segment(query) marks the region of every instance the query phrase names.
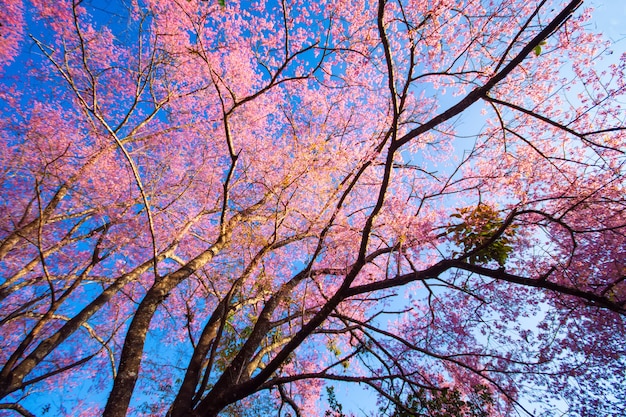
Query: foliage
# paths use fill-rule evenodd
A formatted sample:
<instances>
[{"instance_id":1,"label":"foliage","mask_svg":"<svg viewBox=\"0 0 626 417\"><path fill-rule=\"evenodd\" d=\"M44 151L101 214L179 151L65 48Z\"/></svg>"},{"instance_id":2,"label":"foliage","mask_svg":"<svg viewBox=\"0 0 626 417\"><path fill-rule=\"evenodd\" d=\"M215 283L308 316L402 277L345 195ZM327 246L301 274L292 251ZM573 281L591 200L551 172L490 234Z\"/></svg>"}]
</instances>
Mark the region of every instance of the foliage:
<instances>
[{"instance_id":1,"label":"foliage","mask_svg":"<svg viewBox=\"0 0 626 417\"><path fill-rule=\"evenodd\" d=\"M327 386L326 389L326 394L328 399L328 403L330 408L325 411L325 417L346 417L343 411L343 404L339 403L336 397L333 386Z\"/></svg>"},{"instance_id":2,"label":"foliage","mask_svg":"<svg viewBox=\"0 0 626 417\"><path fill-rule=\"evenodd\" d=\"M461 392L456 389L445 388L440 391L428 391L422 387L414 394L410 395L401 407L397 406L391 417L488 417L490 414L490 407L494 401L487 387L483 385L474 386L468 398L464 398Z\"/></svg>"},{"instance_id":3,"label":"foliage","mask_svg":"<svg viewBox=\"0 0 626 417\"><path fill-rule=\"evenodd\" d=\"M452 234L452 240L462 246L463 252L456 254L470 254L466 260L473 265L495 261L503 267L509 255L513 251L512 240L515 235L515 225L507 227L499 236L495 236L503 226L503 222L498 212L488 205L481 203L475 208L467 207L458 209L451 217L461 219L462 223L449 227L447 232Z\"/></svg>"},{"instance_id":4,"label":"foliage","mask_svg":"<svg viewBox=\"0 0 626 417\"><path fill-rule=\"evenodd\" d=\"M325 413L324 387L358 383L383 401L395 400L421 414L522 415L526 403L539 414L598 415L626 414L625 339L626 287L626 135L623 106L626 90L626 54L589 30L590 11L577 0L422 1L388 0L343 1L4 0L0 18L0 410L35 415L211 417L245 415L315 416ZM350 415L352 411L329 394L330 413Z\"/></svg>"}]
</instances>

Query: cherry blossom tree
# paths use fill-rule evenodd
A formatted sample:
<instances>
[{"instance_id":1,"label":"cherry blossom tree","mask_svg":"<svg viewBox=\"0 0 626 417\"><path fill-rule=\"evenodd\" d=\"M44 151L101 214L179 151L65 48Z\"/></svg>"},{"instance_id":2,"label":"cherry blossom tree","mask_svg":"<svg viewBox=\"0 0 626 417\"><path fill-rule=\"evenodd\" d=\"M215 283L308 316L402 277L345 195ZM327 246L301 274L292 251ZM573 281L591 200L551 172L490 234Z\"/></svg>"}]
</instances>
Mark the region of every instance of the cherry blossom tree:
<instances>
[{"instance_id":1,"label":"cherry blossom tree","mask_svg":"<svg viewBox=\"0 0 626 417\"><path fill-rule=\"evenodd\" d=\"M325 409L325 387L355 383L378 395L381 415L405 415L435 405L473 415L534 415L559 407L572 415L613 415L626 411L624 315L626 311L626 140L624 111L626 54L602 65L612 46L586 29L590 11L579 0L275 1L138 0L101 2L85 0L6 0L0 11L0 111L2 187L0 218L0 408L26 416L43 414L107 416L321 415Z\"/></svg>"}]
</instances>

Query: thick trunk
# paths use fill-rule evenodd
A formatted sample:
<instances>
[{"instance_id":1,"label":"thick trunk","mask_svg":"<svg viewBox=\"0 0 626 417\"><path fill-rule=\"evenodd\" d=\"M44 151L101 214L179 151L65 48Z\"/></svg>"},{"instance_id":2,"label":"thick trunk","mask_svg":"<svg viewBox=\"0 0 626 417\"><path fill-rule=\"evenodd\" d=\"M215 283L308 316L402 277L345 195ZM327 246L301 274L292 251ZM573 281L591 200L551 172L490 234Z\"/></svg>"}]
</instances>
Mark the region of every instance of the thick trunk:
<instances>
[{"instance_id":1,"label":"thick trunk","mask_svg":"<svg viewBox=\"0 0 626 417\"><path fill-rule=\"evenodd\" d=\"M118 373L112 390L103 414L104 417L125 417L137 380L143 353L146 335L152 318L157 307L165 298L171 289L173 283L169 280L157 283L149 290L139 306L129 327L121 356Z\"/></svg>"},{"instance_id":2,"label":"thick trunk","mask_svg":"<svg viewBox=\"0 0 626 417\"><path fill-rule=\"evenodd\" d=\"M180 389L174 401L169 417L184 417L193 415L191 410L193 403L193 398L196 393L196 389L202 372L203 363L217 335L220 322L226 312L230 297L226 297L217 307L206 324L202 334L195 348Z\"/></svg>"}]
</instances>

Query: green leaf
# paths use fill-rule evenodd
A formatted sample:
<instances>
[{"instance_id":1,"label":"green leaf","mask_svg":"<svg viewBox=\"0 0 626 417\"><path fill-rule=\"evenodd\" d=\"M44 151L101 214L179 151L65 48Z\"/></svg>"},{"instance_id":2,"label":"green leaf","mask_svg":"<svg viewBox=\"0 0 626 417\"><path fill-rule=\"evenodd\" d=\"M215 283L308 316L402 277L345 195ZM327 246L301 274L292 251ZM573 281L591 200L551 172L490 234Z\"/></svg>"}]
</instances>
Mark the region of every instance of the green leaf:
<instances>
[{"instance_id":1,"label":"green leaf","mask_svg":"<svg viewBox=\"0 0 626 417\"><path fill-rule=\"evenodd\" d=\"M469 207L458 209L456 213L450 214L451 218L461 219L462 223L449 225L447 230L451 235L453 241L461 248L462 252L453 252L453 256L461 255L472 251L486 244L500 228L503 222L497 210L481 202L477 207ZM516 229L515 225L511 225L504 233L487 246L466 258L469 264L485 264L491 262L496 262L503 267L513 249L511 245Z\"/></svg>"},{"instance_id":2,"label":"green leaf","mask_svg":"<svg viewBox=\"0 0 626 417\"><path fill-rule=\"evenodd\" d=\"M541 54L542 50L542 49L541 45L537 45L536 47L535 45L534 52L536 56L539 56Z\"/></svg>"},{"instance_id":3,"label":"green leaf","mask_svg":"<svg viewBox=\"0 0 626 417\"><path fill-rule=\"evenodd\" d=\"M225 7L225 0L218 0L218 2L221 7Z\"/></svg>"},{"instance_id":4,"label":"green leaf","mask_svg":"<svg viewBox=\"0 0 626 417\"><path fill-rule=\"evenodd\" d=\"M333 340L330 340L327 345L328 350L332 353L338 358L341 354L342 353L340 349L338 348Z\"/></svg>"}]
</instances>

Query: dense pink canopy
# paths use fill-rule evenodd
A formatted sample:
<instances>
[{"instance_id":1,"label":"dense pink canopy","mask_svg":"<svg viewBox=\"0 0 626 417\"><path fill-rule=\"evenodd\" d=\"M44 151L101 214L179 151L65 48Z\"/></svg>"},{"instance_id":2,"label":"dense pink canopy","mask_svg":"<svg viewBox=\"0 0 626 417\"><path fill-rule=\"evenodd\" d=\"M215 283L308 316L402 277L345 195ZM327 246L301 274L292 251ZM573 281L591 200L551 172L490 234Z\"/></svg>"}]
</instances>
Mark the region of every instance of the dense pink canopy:
<instances>
[{"instance_id":1,"label":"dense pink canopy","mask_svg":"<svg viewBox=\"0 0 626 417\"><path fill-rule=\"evenodd\" d=\"M382 415L436 414L434 408L467 415L523 415L558 410L578 415L626 413L624 322L626 298L626 139L624 117L626 55L584 27L590 17L581 0L297 1L134 0L130 1L7 0L0 11L0 185L0 407L29 417L50 410L59 415L197 415L340 415L337 404L327 405L324 386L359 384L378 395Z\"/></svg>"}]
</instances>

